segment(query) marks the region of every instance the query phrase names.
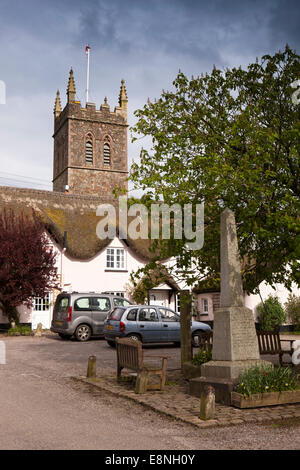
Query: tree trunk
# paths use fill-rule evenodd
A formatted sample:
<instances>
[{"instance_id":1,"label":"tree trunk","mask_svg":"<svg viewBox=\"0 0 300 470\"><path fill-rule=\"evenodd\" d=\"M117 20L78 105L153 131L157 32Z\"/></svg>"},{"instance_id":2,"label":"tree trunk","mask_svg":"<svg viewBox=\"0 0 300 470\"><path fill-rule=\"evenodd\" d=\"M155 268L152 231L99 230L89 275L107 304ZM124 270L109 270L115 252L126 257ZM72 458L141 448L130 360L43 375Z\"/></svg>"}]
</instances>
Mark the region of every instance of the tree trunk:
<instances>
[{"instance_id":1,"label":"tree trunk","mask_svg":"<svg viewBox=\"0 0 300 470\"><path fill-rule=\"evenodd\" d=\"M181 343L181 368L183 371L183 364L192 360L191 323L191 296L189 291L180 291L180 321Z\"/></svg>"},{"instance_id":2,"label":"tree trunk","mask_svg":"<svg viewBox=\"0 0 300 470\"><path fill-rule=\"evenodd\" d=\"M0 301L0 307L3 313L3 315L7 317L9 322L9 323L14 322L17 324L19 324L19 313L16 307L14 306L12 306L2 301Z\"/></svg>"}]
</instances>

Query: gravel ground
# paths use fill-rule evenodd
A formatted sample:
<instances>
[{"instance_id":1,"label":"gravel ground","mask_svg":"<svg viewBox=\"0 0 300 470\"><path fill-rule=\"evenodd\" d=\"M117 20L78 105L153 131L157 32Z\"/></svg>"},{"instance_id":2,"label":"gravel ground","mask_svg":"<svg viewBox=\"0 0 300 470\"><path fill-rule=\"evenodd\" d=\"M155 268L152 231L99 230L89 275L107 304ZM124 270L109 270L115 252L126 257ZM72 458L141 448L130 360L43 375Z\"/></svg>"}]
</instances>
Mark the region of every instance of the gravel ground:
<instances>
[{"instance_id":1,"label":"gravel ground","mask_svg":"<svg viewBox=\"0 0 300 470\"><path fill-rule=\"evenodd\" d=\"M280 450L298 450L300 446L300 419L287 420L265 424L253 424L218 427L201 430L160 415L137 404L122 398L117 399L106 392L97 390L85 384L75 382L70 378L75 375L85 375L88 355L96 353L101 370L115 372L115 352L107 346L105 342L97 340L84 344L71 341L64 341L49 335L41 338L25 337L8 338L0 337L5 343L7 351L7 365L0 365L0 395L1 403L0 440L0 449L85 449L172 450L221 450L225 449ZM172 354L173 359L170 363L175 366L180 356L180 348L161 347L154 352Z\"/></svg>"}]
</instances>

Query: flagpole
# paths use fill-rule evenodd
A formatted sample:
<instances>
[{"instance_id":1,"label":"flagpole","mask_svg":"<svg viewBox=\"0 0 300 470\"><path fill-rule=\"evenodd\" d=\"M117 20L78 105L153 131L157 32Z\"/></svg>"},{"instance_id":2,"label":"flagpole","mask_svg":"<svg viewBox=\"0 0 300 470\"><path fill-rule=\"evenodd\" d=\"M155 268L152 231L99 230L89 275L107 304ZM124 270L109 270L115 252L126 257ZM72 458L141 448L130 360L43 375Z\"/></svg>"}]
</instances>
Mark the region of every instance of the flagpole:
<instances>
[{"instance_id":1,"label":"flagpole","mask_svg":"<svg viewBox=\"0 0 300 470\"><path fill-rule=\"evenodd\" d=\"M87 78L86 95L86 103L90 102L89 101L89 76L90 58L90 47L88 46L86 46L87 62Z\"/></svg>"}]
</instances>

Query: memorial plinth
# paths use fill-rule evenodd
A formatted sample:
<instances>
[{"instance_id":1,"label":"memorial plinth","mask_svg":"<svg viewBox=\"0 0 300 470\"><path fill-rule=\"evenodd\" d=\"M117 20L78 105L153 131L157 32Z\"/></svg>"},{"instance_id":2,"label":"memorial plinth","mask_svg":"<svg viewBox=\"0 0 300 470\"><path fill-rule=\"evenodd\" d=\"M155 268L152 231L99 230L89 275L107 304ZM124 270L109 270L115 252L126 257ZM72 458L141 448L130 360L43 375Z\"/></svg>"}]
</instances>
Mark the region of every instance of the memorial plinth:
<instances>
[{"instance_id":1,"label":"memorial plinth","mask_svg":"<svg viewBox=\"0 0 300 470\"><path fill-rule=\"evenodd\" d=\"M260 358L254 320L252 311L244 306L244 298L241 271L234 213L226 208L221 215L221 287L220 308L214 312L212 361L207 362L201 366L201 377L197 379L190 389L195 389L195 383L199 383L200 391L207 384L215 386L216 401L230 405L230 394L241 372L255 365L261 365L267 363Z\"/></svg>"}]
</instances>

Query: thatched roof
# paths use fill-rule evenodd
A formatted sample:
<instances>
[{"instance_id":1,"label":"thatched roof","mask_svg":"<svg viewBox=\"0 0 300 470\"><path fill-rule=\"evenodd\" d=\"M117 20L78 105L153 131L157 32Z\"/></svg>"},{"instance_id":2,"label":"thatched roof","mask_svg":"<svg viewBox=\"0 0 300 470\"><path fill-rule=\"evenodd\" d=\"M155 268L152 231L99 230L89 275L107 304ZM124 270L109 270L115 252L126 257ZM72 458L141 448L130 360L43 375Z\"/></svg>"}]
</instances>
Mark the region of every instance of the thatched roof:
<instances>
[{"instance_id":1,"label":"thatched roof","mask_svg":"<svg viewBox=\"0 0 300 470\"><path fill-rule=\"evenodd\" d=\"M157 261L152 269L149 269L147 273L143 275L141 279L134 283L131 294L136 303L144 303L146 302L149 291L156 287L158 287L162 284L167 284L173 291L180 292L180 288L179 286L170 274L165 266L158 262Z\"/></svg>"},{"instance_id":2,"label":"thatched roof","mask_svg":"<svg viewBox=\"0 0 300 470\"><path fill-rule=\"evenodd\" d=\"M111 241L110 239L103 240L98 238L96 234L96 226L102 218L96 215L96 209L100 204L109 203L117 207L117 202L114 198L65 194L63 193L30 189L23 188L3 187L0 186L0 213L4 208L12 209L17 213L32 214L32 208L42 221L46 230L62 248L64 239L64 233L67 232L67 236L66 253L72 257L78 259L89 259L93 257L103 250ZM128 246L138 257L147 262L155 259L158 255L157 251L153 253L150 249L151 241L141 239L133 240L129 236L125 241ZM116 226L116 232L118 235L118 226Z\"/></svg>"},{"instance_id":3,"label":"thatched roof","mask_svg":"<svg viewBox=\"0 0 300 470\"><path fill-rule=\"evenodd\" d=\"M160 263L156 263L156 267L152 269L146 274L142 278L139 282L138 286L142 284L149 290L162 284L166 284L174 290L179 292L181 289L177 283L168 271L166 267Z\"/></svg>"},{"instance_id":4,"label":"thatched roof","mask_svg":"<svg viewBox=\"0 0 300 470\"><path fill-rule=\"evenodd\" d=\"M212 277L203 279L196 284L193 289L193 293L197 294L206 293L220 292L220 279L218 278L210 278Z\"/></svg>"}]
</instances>

